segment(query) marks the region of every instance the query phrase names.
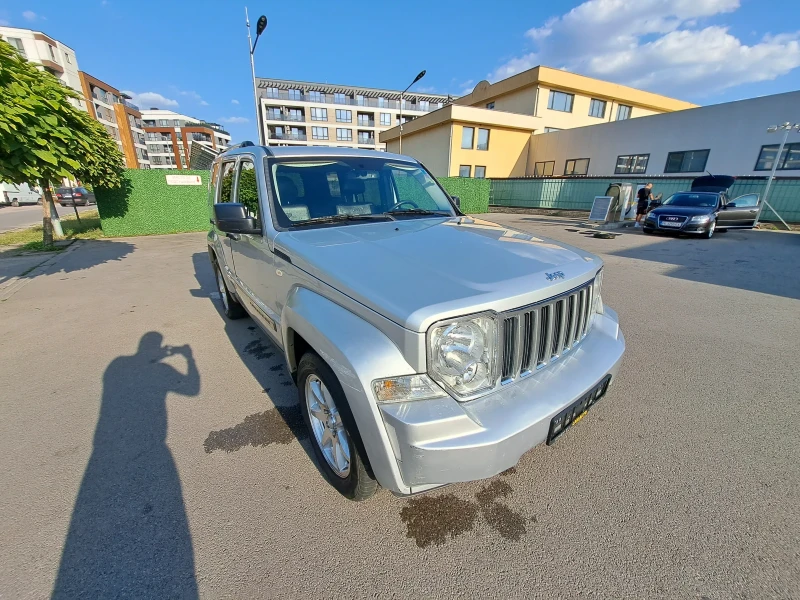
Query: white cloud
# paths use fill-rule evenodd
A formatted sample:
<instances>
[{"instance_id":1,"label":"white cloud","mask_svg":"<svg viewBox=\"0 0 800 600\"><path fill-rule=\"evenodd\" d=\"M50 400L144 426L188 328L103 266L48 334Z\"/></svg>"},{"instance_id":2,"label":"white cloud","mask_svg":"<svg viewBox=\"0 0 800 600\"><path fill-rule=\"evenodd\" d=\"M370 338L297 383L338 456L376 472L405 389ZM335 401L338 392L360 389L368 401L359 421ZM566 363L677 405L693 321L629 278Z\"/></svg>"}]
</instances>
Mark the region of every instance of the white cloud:
<instances>
[{"instance_id":1,"label":"white cloud","mask_svg":"<svg viewBox=\"0 0 800 600\"><path fill-rule=\"evenodd\" d=\"M166 97L156 92L149 92L137 93L130 91L124 91L122 92L130 96L133 102L143 109L152 108L169 108L176 107L179 105L177 101Z\"/></svg>"},{"instance_id":2,"label":"white cloud","mask_svg":"<svg viewBox=\"0 0 800 600\"><path fill-rule=\"evenodd\" d=\"M22 17L27 21L31 22L35 21L40 17L36 13L30 10L27 10L22 13Z\"/></svg>"},{"instance_id":3,"label":"white cloud","mask_svg":"<svg viewBox=\"0 0 800 600\"><path fill-rule=\"evenodd\" d=\"M236 116L230 117L223 117L219 119L222 123L237 124L242 124L250 122L248 118Z\"/></svg>"},{"instance_id":4,"label":"white cloud","mask_svg":"<svg viewBox=\"0 0 800 600\"><path fill-rule=\"evenodd\" d=\"M197 102L202 106L207 106L210 104L202 98L200 94L195 91L191 90L178 90L179 95L187 97Z\"/></svg>"},{"instance_id":5,"label":"white cloud","mask_svg":"<svg viewBox=\"0 0 800 600\"><path fill-rule=\"evenodd\" d=\"M469 94L473 91L474 87L474 83L475 83L473 79L469 79L458 84L459 90L460 90L458 95L464 95Z\"/></svg>"},{"instance_id":6,"label":"white cloud","mask_svg":"<svg viewBox=\"0 0 800 600\"><path fill-rule=\"evenodd\" d=\"M664 93L677 94L708 94L746 83L775 79L800 66L800 32L766 35L754 44L747 45L730 33L729 28L721 25L699 26L701 20L737 11L740 0L588 0L568 12L526 32L526 36L534 46L534 51L508 60L490 75L490 80L498 80L541 64Z\"/></svg>"},{"instance_id":7,"label":"white cloud","mask_svg":"<svg viewBox=\"0 0 800 600\"><path fill-rule=\"evenodd\" d=\"M240 104L238 100L234 99L233 100L232 98L231 103L235 105L239 105Z\"/></svg>"}]
</instances>

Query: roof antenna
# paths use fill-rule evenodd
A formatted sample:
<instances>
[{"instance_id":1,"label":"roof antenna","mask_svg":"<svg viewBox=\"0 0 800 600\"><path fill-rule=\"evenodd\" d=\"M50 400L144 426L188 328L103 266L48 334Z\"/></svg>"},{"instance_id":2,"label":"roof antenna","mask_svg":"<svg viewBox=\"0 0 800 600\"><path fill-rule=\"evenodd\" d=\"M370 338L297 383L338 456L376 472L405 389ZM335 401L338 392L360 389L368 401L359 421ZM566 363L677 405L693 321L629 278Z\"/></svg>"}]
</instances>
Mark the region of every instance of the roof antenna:
<instances>
[{"instance_id":1,"label":"roof antenna","mask_svg":"<svg viewBox=\"0 0 800 600\"><path fill-rule=\"evenodd\" d=\"M707 174L713 178L716 177L707 170L704 172L709 173Z\"/></svg>"}]
</instances>

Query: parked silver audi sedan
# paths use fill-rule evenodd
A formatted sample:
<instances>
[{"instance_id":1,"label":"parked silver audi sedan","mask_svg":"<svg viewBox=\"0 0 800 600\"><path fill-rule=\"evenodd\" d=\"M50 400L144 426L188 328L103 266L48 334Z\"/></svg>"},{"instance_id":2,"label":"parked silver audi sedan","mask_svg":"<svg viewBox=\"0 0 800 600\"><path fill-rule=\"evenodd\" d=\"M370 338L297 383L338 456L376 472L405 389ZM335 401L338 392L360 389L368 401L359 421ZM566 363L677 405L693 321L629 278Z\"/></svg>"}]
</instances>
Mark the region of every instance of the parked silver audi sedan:
<instances>
[{"instance_id":1,"label":"parked silver audi sedan","mask_svg":"<svg viewBox=\"0 0 800 600\"><path fill-rule=\"evenodd\" d=\"M222 153L214 162L209 190L212 224L208 236L209 256L217 278L222 308L229 319L249 315L282 350L299 392L299 400L321 470L329 482L346 497L359 501L372 495L379 484L404 496L448 484L490 477L516 464L523 454L541 442L552 443L603 397L614 382L625 347L616 314L602 302L603 265L600 258L575 248L463 215L457 198L450 197L425 167L413 158L383 152L315 147L260 147L246 143Z\"/></svg>"}]
</instances>

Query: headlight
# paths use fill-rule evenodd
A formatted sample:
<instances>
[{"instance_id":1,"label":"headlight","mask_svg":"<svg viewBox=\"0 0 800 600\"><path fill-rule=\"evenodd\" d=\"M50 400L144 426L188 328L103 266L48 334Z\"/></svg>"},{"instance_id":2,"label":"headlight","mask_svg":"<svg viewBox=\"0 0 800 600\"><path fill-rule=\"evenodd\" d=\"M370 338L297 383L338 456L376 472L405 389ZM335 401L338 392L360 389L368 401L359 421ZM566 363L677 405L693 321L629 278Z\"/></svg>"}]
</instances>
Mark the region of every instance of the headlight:
<instances>
[{"instance_id":1,"label":"headlight","mask_svg":"<svg viewBox=\"0 0 800 600\"><path fill-rule=\"evenodd\" d=\"M657 215L651 212L646 215L646 220L652 220L656 221L657 219Z\"/></svg>"},{"instance_id":2,"label":"headlight","mask_svg":"<svg viewBox=\"0 0 800 600\"><path fill-rule=\"evenodd\" d=\"M378 380L373 381L373 389L377 402L391 402L421 400L443 397L448 395L425 374L419 374Z\"/></svg>"},{"instance_id":3,"label":"headlight","mask_svg":"<svg viewBox=\"0 0 800 600\"><path fill-rule=\"evenodd\" d=\"M429 330L428 343L429 372L432 378L460 397L468 397L494 386L496 378L495 374L497 331L495 319L491 316L485 314L456 319L438 323Z\"/></svg>"},{"instance_id":4,"label":"headlight","mask_svg":"<svg viewBox=\"0 0 800 600\"><path fill-rule=\"evenodd\" d=\"M595 312L602 314L603 312L603 303L601 295L602 282L603 278L603 269L600 269L597 273L594 282L594 288L593 293L595 306L594 307Z\"/></svg>"},{"instance_id":5,"label":"headlight","mask_svg":"<svg viewBox=\"0 0 800 600\"><path fill-rule=\"evenodd\" d=\"M707 223L711 219L710 215L697 215L692 217L690 221L693 223Z\"/></svg>"}]
</instances>

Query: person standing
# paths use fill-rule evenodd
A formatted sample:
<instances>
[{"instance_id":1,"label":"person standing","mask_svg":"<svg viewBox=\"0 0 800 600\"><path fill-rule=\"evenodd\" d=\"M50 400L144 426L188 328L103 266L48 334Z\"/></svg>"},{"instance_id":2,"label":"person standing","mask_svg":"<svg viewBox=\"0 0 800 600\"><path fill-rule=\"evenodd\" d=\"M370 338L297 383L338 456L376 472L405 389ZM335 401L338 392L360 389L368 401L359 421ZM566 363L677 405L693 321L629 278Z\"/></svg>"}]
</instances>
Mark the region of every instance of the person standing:
<instances>
[{"instance_id":1,"label":"person standing","mask_svg":"<svg viewBox=\"0 0 800 600\"><path fill-rule=\"evenodd\" d=\"M652 189L652 183L647 183L644 187L640 188L637 193L637 209L635 223L635 227L641 227L641 221L645 216L647 214L650 201L653 200Z\"/></svg>"}]
</instances>

